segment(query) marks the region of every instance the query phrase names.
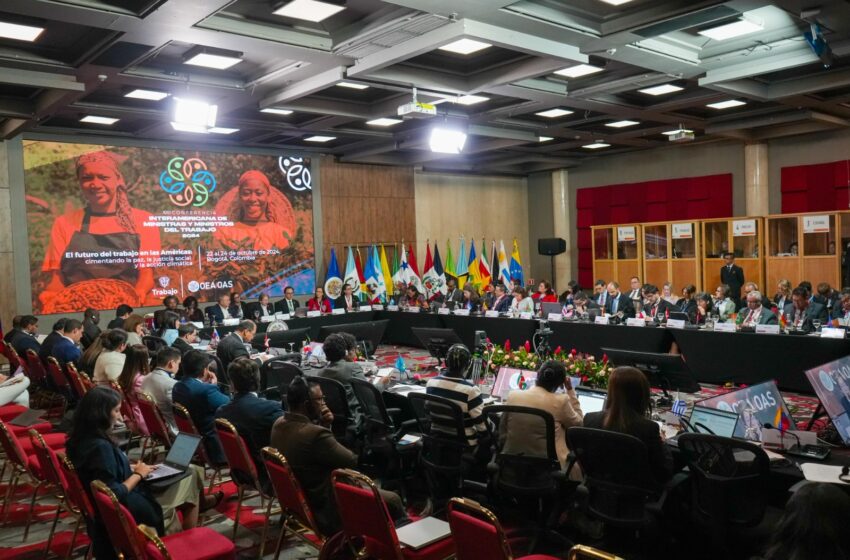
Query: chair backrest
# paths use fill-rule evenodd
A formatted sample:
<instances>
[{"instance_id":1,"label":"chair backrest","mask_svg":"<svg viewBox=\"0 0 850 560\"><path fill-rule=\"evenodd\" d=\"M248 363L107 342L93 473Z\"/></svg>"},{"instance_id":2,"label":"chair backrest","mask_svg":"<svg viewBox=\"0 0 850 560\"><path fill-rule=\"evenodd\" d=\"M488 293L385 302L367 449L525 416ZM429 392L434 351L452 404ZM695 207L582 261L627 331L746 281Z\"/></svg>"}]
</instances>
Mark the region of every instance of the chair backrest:
<instances>
[{"instance_id":1,"label":"chair backrest","mask_svg":"<svg viewBox=\"0 0 850 560\"><path fill-rule=\"evenodd\" d=\"M678 437L679 449L683 452L692 476L693 502L697 513L703 517L733 525L750 526L760 522L765 512L767 493L766 485L770 467L769 459L762 448L750 442L708 434L686 433Z\"/></svg>"},{"instance_id":2,"label":"chair backrest","mask_svg":"<svg viewBox=\"0 0 850 560\"><path fill-rule=\"evenodd\" d=\"M56 358L50 355L47 359L47 368L51 382L57 389L66 388L70 388L70 386L66 375L62 367Z\"/></svg>"},{"instance_id":3,"label":"chair backrest","mask_svg":"<svg viewBox=\"0 0 850 560\"><path fill-rule=\"evenodd\" d=\"M137 531L140 538L145 541L144 543L147 560L171 560L172 557L165 544L156 533L156 530L142 524L137 526Z\"/></svg>"},{"instance_id":4,"label":"chair backrest","mask_svg":"<svg viewBox=\"0 0 850 560\"><path fill-rule=\"evenodd\" d=\"M439 472L455 472L463 467L465 453L469 446L465 431L464 414L458 403L446 398L428 394L411 392L408 397L423 438L420 459L426 467Z\"/></svg>"},{"instance_id":5,"label":"chair backrest","mask_svg":"<svg viewBox=\"0 0 850 560\"><path fill-rule=\"evenodd\" d=\"M585 545L574 545L570 550L567 557L567 560L624 560L624 559L616 555Z\"/></svg>"},{"instance_id":6,"label":"chair backrest","mask_svg":"<svg viewBox=\"0 0 850 560\"><path fill-rule=\"evenodd\" d=\"M48 483L53 485L56 489L63 493L65 485L63 479L56 452L47 445L40 433L35 430L29 430L29 435L32 442L34 454L36 457L43 477Z\"/></svg>"},{"instance_id":7,"label":"chair backrest","mask_svg":"<svg viewBox=\"0 0 850 560\"><path fill-rule=\"evenodd\" d=\"M137 423L136 419L129 396L124 391L122 387L116 381L110 380L107 385L120 395L121 395L120 410L126 424L127 424L131 431L137 434L142 432Z\"/></svg>"},{"instance_id":8,"label":"chair backrest","mask_svg":"<svg viewBox=\"0 0 850 560\"><path fill-rule=\"evenodd\" d=\"M383 560L394 559L402 560L403 556L393 522L376 486L373 481L361 473L348 469L336 469L332 475L333 488L342 525L342 531L350 538L365 538L365 550L371 557Z\"/></svg>"},{"instance_id":9,"label":"chair backrest","mask_svg":"<svg viewBox=\"0 0 850 560\"><path fill-rule=\"evenodd\" d=\"M310 530L318 537L324 541L324 538L320 531L304 494L297 479L284 456L278 451L271 447L263 447L262 452L265 466L269 475L270 480L276 496L282 508L302 525Z\"/></svg>"},{"instance_id":10,"label":"chair backrest","mask_svg":"<svg viewBox=\"0 0 850 560\"><path fill-rule=\"evenodd\" d=\"M47 383L47 373L43 363L37 353L37 352L31 349L27 349L23 358L26 362L28 366L30 378L33 384L39 387L45 387Z\"/></svg>"},{"instance_id":11,"label":"chair backrest","mask_svg":"<svg viewBox=\"0 0 850 560\"><path fill-rule=\"evenodd\" d=\"M3 344L2 350L2 354L6 357L9 362L10 368L9 372L14 373L22 364L20 357L14 348L9 344Z\"/></svg>"},{"instance_id":12,"label":"chair backrest","mask_svg":"<svg viewBox=\"0 0 850 560\"><path fill-rule=\"evenodd\" d=\"M334 434L338 438L344 438L347 434L347 429L352 420L352 415L350 410L345 387L339 382L335 380L317 376L310 378L310 381L316 383L320 386L325 399L325 403L334 415L334 420L331 428Z\"/></svg>"},{"instance_id":13,"label":"chair backrest","mask_svg":"<svg viewBox=\"0 0 850 560\"><path fill-rule=\"evenodd\" d=\"M27 454L25 453L18 440L16 435L7 427L6 423L0 421L0 444L5 454L7 461L11 461L15 467L22 471L28 472Z\"/></svg>"},{"instance_id":14,"label":"chair backrest","mask_svg":"<svg viewBox=\"0 0 850 560\"><path fill-rule=\"evenodd\" d=\"M182 404L173 402L173 414L176 426L179 432L189 433L203 438L203 436L198 430L188 410ZM198 445L196 453L196 457L206 464L211 465L206 453L204 445Z\"/></svg>"},{"instance_id":15,"label":"chair backrest","mask_svg":"<svg viewBox=\"0 0 850 560\"><path fill-rule=\"evenodd\" d=\"M377 428L390 431L394 425L387 411L379 390L371 383L365 380L355 378L351 380L351 386L368 426L373 429Z\"/></svg>"},{"instance_id":16,"label":"chair backrest","mask_svg":"<svg viewBox=\"0 0 850 560\"><path fill-rule=\"evenodd\" d=\"M225 419L215 419L215 428L231 473L239 473L242 480L254 486L256 490L261 490L257 467L248 450L247 444L232 423Z\"/></svg>"},{"instance_id":17,"label":"chair backrest","mask_svg":"<svg viewBox=\"0 0 850 560\"><path fill-rule=\"evenodd\" d=\"M142 337L142 341L150 353L155 354L161 349L168 347L168 343L162 338L157 336L147 335Z\"/></svg>"},{"instance_id":18,"label":"chair backrest","mask_svg":"<svg viewBox=\"0 0 850 560\"><path fill-rule=\"evenodd\" d=\"M590 493L589 506L592 512L606 520L624 523L640 523L645 517L645 503L661 489L652 473L646 446L640 439L630 435L607 430L578 427L572 427L567 430L568 445L585 475L585 483Z\"/></svg>"},{"instance_id":19,"label":"chair backrest","mask_svg":"<svg viewBox=\"0 0 850 560\"><path fill-rule=\"evenodd\" d=\"M500 467L495 478L496 488L514 495L543 493L555 489L555 480L551 473L561 470L555 446L555 434L554 419L551 414L540 409L510 405L492 405L484 408L483 413L487 420L485 423L491 431L491 441L496 442L496 453L495 462ZM525 426L534 426L537 433L544 433L546 442L545 452L537 456L526 451L513 453L504 445L509 442L494 431L501 422L508 425L512 422L519 422Z\"/></svg>"},{"instance_id":20,"label":"chair backrest","mask_svg":"<svg viewBox=\"0 0 850 560\"><path fill-rule=\"evenodd\" d=\"M106 529L112 544L125 560L146 560L145 551L145 543L141 540L136 523L132 515L118 500L114 493L101 481L96 480L91 483L91 488L94 501L100 520Z\"/></svg>"},{"instance_id":21,"label":"chair backrest","mask_svg":"<svg viewBox=\"0 0 850 560\"><path fill-rule=\"evenodd\" d=\"M63 453L57 453L58 462L62 476L64 494L69 503L84 515L87 519L94 519L95 513L92 503L80 480L74 467L69 458Z\"/></svg>"},{"instance_id":22,"label":"chair backrest","mask_svg":"<svg viewBox=\"0 0 850 560\"><path fill-rule=\"evenodd\" d=\"M303 376L303 372L299 366L293 363L284 357L276 357L267 361L262 365L260 374L261 382L260 390L263 391L270 388L278 388L282 397L286 394L288 386L296 377Z\"/></svg>"},{"instance_id":23,"label":"chair backrest","mask_svg":"<svg viewBox=\"0 0 850 560\"><path fill-rule=\"evenodd\" d=\"M68 362L65 366L66 377L67 377L70 386L77 399L81 399L85 394L89 388L84 382L80 373L72 362Z\"/></svg>"},{"instance_id":24,"label":"chair backrest","mask_svg":"<svg viewBox=\"0 0 850 560\"><path fill-rule=\"evenodd\" d=\"M146 393L137 393L137 403L143 419L150 434L163 442L166 446L170 447L172 440L171 433L165 420L157 406L152 396Z\"/></svg>"},{"instance_id":25,"label":"chair backrest","mask_svg":"<svg viewBox=\"0 0 850 560\"><path fill-rule=\"evenodd\" d=\"M448 504L448 521L455 544L457 560L512 560L513 558L507 537L500 523L494 514L473 500L462 498L452 498Z\"/></svg>"}]
</instances>

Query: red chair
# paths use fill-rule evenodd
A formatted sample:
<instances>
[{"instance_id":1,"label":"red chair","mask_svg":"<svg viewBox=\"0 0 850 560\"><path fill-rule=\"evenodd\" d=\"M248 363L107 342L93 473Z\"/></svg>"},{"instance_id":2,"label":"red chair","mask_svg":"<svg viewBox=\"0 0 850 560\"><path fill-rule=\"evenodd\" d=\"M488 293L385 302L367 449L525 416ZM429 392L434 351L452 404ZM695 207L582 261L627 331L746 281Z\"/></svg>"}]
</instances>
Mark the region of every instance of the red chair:
<instances>
[{"instance_id":1,"label":"red chair","mask_svg":"<svg viewBox=\"0 0 850 560\"><path fill-rule=\"evenodd\" d=\"M65 372L70 386L75 398L80 399L84 396L93 385L89 379L87 384L88 377L84 374L79 372L75 365L70 362L65 365Z\"/></svg>"},{"instance_id":2,"label":"red chair","mask_svg":"<svg viewBox=\"0 0 850 560\"><path fill-rule=\"evenodd\" d=\"M77 519L68 554L74 549L82 518L80 514L68 500L65 489L67 485L64 479L57 452L48 445L43 437L36 430L31 430L29 434L35 456L45 480L55 490L60 506L56 508L56 513L44 549L48 555L63 507L73 516Z\"/></svg>"},{"instance_id":3,"label":"red chair","mask_svg":"<svg viewBox=\"0 0 850 560\"><path fill-rule=\"evenodd\" d=\"M361 537L365 539L363 551L358 552L358 558L365 554L379 560L439 560L452 556L455 551L454 541L450 536L425 547L415 550L403 546L399 542L395 528L386 506L374 482L363 474L349 469L336 469L332 475L334 493L343 527L342 531L350 542Z\"/></svg>"},{"instance_id":4,"label":"red chair","mask_svg":"<svg viewBox=\"0 0 850 560\"><path fill-rule=\"evenodd\" d=\"M72 394L72 389L65 373L62 367L56 358L49 356L47 359L47 371L49 375L49 378L56 390L65 395L69 395Z\"/></svg>"},{"instance_id":5,"label":"red chair","mask_svg":"<svg viewBox=\"0 0 850 560\"><path fill-rule=\"evenodd\" d=\"M204 439L204 436L198 431L188 410L182 405L175 402L173 405L173 414L176 426L178 431L195 435ZM206 452L204 444L198 446L195 458L205 466L205 470L209 469L213 471L209 481L208 492L212 492L216 480L220 478L223 469L223 465L216 465L211 462Z\"/></svg>"},{"instance_id":6,"label":"red chair","mask_svg":"<svg viewBox=\"0 0 850 560\"><path fill-rule=\"evenodd\" d=\"M3 504L0 508L0 521L5 522L16 490L23 477L27 477L35 486L32 493L27 521L23 537L24 542L27 539L37 498L42 485L46 482L44 474L36 457L32 452L32 442L28 445L29 453L25 450L17 436L8 429L5 423L0 422L0 444L6 456L6 461L0 473L1 480L8 466L12 467L11 477ZM57 436L62 436L65 434L53 434Z\"/></svg>"},{"instance_id":7,"label":"red chair","mask_svg":"<svg viewBox=\"0 0 850 560\"><path fill-rule=\"evenodd\" d=\"M507 537L500 523L494 514L473 500L458 498L452 498L448 504L448 520L455 543L457 560L476 560L484 558L491 560L510 560L514 559ZM557 560L556 557L545 555L528 555L516 560Z\"/></svg>"},{"instance_id":8,"label":"red chair","mask_svg":"<svg viewBox=\"0 0 850 560\"><path fill-rule=\"evenodd\" d=\"M0 353L6 357L9 362L10 368L10 373L13 374L16 372L19 367L22 367L22 361L19 356L16 350L10 345L3 343L0 347Z\"/></svg>"},{"instance_id":9,"label":"red chair","mask_svg":"<svg viewBox=\"0 0 850 560\"><path fill-rule=\"evenodd\" d=\"M235 560L236 553L234 543L211 529L204 527L198 527L160 538L150 534L152 531L146 528L142 530L136 523L132 515L118 500L112 491L100 481L95 480L91 485L95 506L108 533L112 544L125 560L169 560L174 557L183 560L195 559L202 560Z\"/></svg>"},{"instance_id":10,"label":"red chair","mask_svg":"<svg viewBox=\"0 0 850 560\"><path fill-rule=\"evenodd\" d=\"M40 422L27 426L19 426L8 423L27 410L29 408L15 404L8 404L0 408L0 421L7 422L7 428L13 433L20 438L26 436L30 429L34 429L41 433L47 434L53 431L53 426L48 422ZM1 481L3 476L0 476Z\"/></svg>"},{"instance_id":11,"label":"red chair","mask_svg":"<svg viewBox=\"0 0 850 560\"><path fill-rule=\"evenodd\" d=\"M307 501L296 478L284 456L274 448L266 447L262 449L266 469L276 497L282 509L282 526L276 546L274 560L278 559L284 537L288 529L312 547L320 551L326 540L320 531Z\"/></svg>"},{"instance_id":12,"label":"red chair","mask_svg":"<svg viewBox=\"0 0 850 560\"><path fill-rule=\"evenodd\" d=\"M29 375L32 385L40 389L46 389L48 386L47 378L48 376L42 361L36 352L31 349L27 349L23 357L27 364L29 371Z\"/></svg>"},{"instance_id":13,"label":"red chair","mask_svg":"<svg viewBox=\"0 0 850 560\"><path fill-rule=\"evenodd\" d=\"M81 519L92 520L95 518L95 512L91 501L81 482L73 465L66 455L60 452L57 456L62 477L63 489L64 495L71 509L78 517L78 521L66 558L71 554L75 544Z\"/></svg>"},{"instance_id":14,"label":"red chair","mask_svg":"<svg viewBox=\"0 0 850 560\"><path fill-rule=\"evenodd\" d=\"M172 434L165 420L157 406L152 396L146 393L137 393L138 405L147 428L149 435L145 436L141 452L141 457L146 457L147 445L151 445L151 451L158 444L163 445L166 450L170 448L172 443ZM119 391L122 395L122 402L128 401L123 395L119 388ZM133 417L131 412L129 420L132 422Z\"/></svg>"},{"instance_id":15,"label":"red chair","mask_svg":"<svg viewBox=\"0 0 850 560\"><path fill-rule=\"evenodd\" d=\"M266 500L272 501L272 497L266 495L260 482L257 467L248 451L245 441L239 434L234 425L225 419L215 419L215 428L229 466L232 479L238 489L238 499L234 522L233 538L235 540L239 524L239 517L246 490L259 492L261 500L261 509L266 507ZM266 517L263 527L259 552L259 557L262 557L267 535L271 503L269 503Z\"/></svg>"}]
</instances>

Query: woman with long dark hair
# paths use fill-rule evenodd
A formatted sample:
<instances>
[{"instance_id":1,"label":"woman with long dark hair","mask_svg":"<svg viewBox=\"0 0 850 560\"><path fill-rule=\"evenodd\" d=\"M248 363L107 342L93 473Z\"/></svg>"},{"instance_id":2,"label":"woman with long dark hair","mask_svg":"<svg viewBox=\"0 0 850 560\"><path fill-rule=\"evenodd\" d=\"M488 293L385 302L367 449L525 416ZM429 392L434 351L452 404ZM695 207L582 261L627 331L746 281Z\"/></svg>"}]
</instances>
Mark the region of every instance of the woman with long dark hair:
<instances>
[{"instance_id":1,"label":"woman with long dark hair","mask_svg":"<svg viewBox=\"0 0 850 560\"><path fill-rule=\"evenodd\" d=\"M850 558L850 533L846 529L846 521L850 515L850 496L837 485L822 483L810 483L802 486L792 495L785 507L785 512L778 525L773 532L773 538L764 556L764 560L842 560Z\"/></svg>"},{"instance_id":2,"label":"woman with long dark hair","mask_svg":"<svg viewBox=\"0 0 850 560\"><path fill-rule=\"evenodd\" d=\"M193 296L187 296L182 303L183 306L182 315L187 321L204 323L204 315L202 311L199 307L197 298Z\"/></svg>"},{"instance_id":3,"label":"woman with long dark hair","mask_svg":"<svg viewBox=\"0 0 850 560\"><path fill-rule=\"evenodd\" d=\"M91 482L98 479L113 491L121 504L129 510L136 522L156 529L158 535L180 531L181 525L176 514L179 509L183 516L182 529L188 529L197 526L199 511L215 506L221 499L221 493L203 498L203 475L200 468L191 467L187 476L173 483L163 490L152 491L144 480L155 468L140 461L131 464L127 456L116 444L110 435L115 424L121 421L121 395L110 387L99 386L92 389L83 396L75 412L71 429L66 444L66 451L77 472L84 487L90 492ZM102 523L97 519L88 528L94 547L94 555L98 560L116 557Z\"/></svg>"},{"instance_id":4,"label":"woman with long dark hair","mask_svg":"<svg viewBox=\"0 0 850 560\"><path fill-rule=\"evenodd\" d=\"M654 476L660 482L666 481L672 474L673 464L671 452L663 440L659 425L649 418L651 409L650 386L644 374L638 369L631 367L618 367L613 370L609 379L608 394L605 411L586 414L584 420L584 427L608 430L635 436L645 444L648 452L650 466Z\"/></svg>"},{"instance_id":5,"label":"woman with long dark hair","mask_svg":"<svg viewBox=\"0 0 850 560\"><path fill-rule=\"evenodd\" d=\"M179 316L176 312L170 311L165 311L162 316L160 327L155 335L165 340L169 347L171 346L178 336L178 326Z\"/></svg>"},{"instance_id":6,"label":"woman with long dark hair","mask_svg":"<svg viewBox=\"0 0 850 560\"><path fill-rule=\"evenodd\" d=\"M126 358L123 369L118 379L118 383L133 413L133 420L138 430L143 434L148 435L149 433L139 406L138 396L142 391L141 387L145 376L150 372L150 358L147 348L143 345L132 345L125 349Z\"/></svg>"}]
</instances>

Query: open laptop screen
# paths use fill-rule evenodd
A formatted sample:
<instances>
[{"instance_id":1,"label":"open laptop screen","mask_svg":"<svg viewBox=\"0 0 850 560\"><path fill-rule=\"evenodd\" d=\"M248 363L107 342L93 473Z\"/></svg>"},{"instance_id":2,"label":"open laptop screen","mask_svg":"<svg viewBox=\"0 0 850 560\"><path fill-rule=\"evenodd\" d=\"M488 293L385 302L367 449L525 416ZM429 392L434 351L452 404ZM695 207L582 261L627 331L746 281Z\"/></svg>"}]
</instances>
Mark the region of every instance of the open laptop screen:
<instances>
[{"instance_id":1,"label":"open laptop screen","mask_svg":"<svg viewBox=\"0 0 850 560\"><path fill-rule=\"evenodd\" d=\"M703 427L708 429L712 433L718 436L733 438L738 420L738 413L700 406L696 405L693 410L690 419L691 423L698 432L705 432Z\"/></svg>"},{"instance_id":2,"label":"open laptop screen","mask_svg":"<svg viewBox=\"0 0 850 560\"><path fill-rule=\"evenodd\" d=\"M586 414L594 412L601 412L604 408L607 394L594 391L589 391L579 388L575 391L578 398L582 413Z\"/></svg>"},{"instance_id":3,"label":"open laptop screen","mask_svg":"<svg viewBox=\"0 0 850 560\"><path fill-rule=\"evenodd\" d=\"M180 467L184 468L189 466L200 442L201 438L195 435L181 432L176 437L165 459L165 464L176 467Z\"/></svg>"}]
</instances>

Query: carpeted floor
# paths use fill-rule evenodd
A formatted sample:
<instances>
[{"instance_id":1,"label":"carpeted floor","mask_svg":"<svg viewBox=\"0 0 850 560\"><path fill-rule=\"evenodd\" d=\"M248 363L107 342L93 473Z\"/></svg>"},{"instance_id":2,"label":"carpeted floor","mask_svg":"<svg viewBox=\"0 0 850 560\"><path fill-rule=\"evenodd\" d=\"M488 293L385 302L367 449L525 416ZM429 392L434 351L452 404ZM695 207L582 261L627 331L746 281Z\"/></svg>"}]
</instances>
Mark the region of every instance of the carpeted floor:
<instances>
[{"instance_id":1,"label":"carpeted floor","mask_svg":"<svg viewBox=\"0 0 850 560\"><path fill-rule=\"evenodd\" d=\"M22 542L24 527L29 513L29 503L34 488L22 485L11 499L9 512L0 529L0 559L26 560L44 557L44 548L57 503L57 499L44 489L40 490L39 498L33 512L33 523L26 543ZM382 346L377 349L375 357L379 367L389 367L394 365L399 356L403 357L406 367L421 379L437 375L437 362L423 350L404 347ZM236 541L240 558L257 557L264 512L260 508L259 496L248 500L240 515L240 527ZM226 482L219 488L226 493L226 498L212 515L208 515L204 521L207 526L229 537L232 533L236 508L235 487L231 482ZM810 396L782 393L798 425L805 425L817 405L817 399ZM64 513L60 520L50 551L58 557L65 557L70 543L74 518ZM300 540L290 539L285 543L281 558L285 560L316 557L316 551L305 545ZM722 394L735 388L728 387L704 386L698 394L684 396L690 402ZM278 516L274 516L263 558L271 558L277 536ZM87 542L84 525L78 539L75 553L78 557L84 554ZM0 496L5 496L7 479L0 482Z\"/></svg>"}]
</instances>

